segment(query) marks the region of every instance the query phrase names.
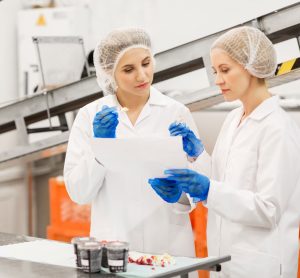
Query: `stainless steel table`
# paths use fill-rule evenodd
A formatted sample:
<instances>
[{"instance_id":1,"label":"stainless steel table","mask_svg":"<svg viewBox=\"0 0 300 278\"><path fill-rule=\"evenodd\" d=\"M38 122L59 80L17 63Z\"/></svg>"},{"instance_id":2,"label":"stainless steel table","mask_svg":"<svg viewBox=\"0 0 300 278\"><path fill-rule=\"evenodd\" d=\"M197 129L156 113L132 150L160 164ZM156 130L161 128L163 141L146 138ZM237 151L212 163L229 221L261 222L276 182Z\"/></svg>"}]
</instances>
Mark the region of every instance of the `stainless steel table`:
<instances>
[{"instance_id":1,"label":"stainless steel table","mask_svg":"<svg viewBox=\"0 0 300 278\"><path fill-rule=\"evenodd\" d=\"M43 277L48 278L57 278L64 277L68 278L107 277L116 277L118 275L100 273L88 274L74 268L65 267L39 263L29 261L9 259L0 257L0 277L7 278L18 278L22 277L31 278L39 278ZM159 275L154 275L150 277L157 278L165 278L177 276L184 278L188 278L188 273L197 270L201 270L220 271L221 267L221 264L230 260L230 256L223 256L218 258L212 258L203 262L200 262L192 267L184 267L178 270ZM38 238L1 233L0 234L0 245L6 245L30 241L37 240ZM118 277L122 277L120 273Z\"/></svg>"}]
</instances>

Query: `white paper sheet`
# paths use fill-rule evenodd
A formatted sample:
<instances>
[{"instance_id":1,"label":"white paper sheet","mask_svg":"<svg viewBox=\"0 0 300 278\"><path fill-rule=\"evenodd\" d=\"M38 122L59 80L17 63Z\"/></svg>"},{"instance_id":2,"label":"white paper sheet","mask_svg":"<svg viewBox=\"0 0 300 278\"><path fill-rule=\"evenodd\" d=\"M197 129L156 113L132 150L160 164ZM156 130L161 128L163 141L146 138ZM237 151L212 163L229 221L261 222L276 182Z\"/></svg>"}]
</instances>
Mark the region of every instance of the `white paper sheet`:
<instances>
[{"instance_id":1,"label":"white paper sheet","mask_svg":"<svg viewBox=\"0 0 300 278\"><path fill-rule=\"evenodd\" d=\"M40 240L28 242L12 244L0 246L0 257L10 258L15 259L55 265L61 266L72 267L76 268L76 257L74 253L74 247L70 244L62 243L54 241Z\"/></svg>"},{"instance_id":2,"label":"white paper sheet","mask_svg":"<svg viewBox=\"0 0 300 278\"><path fill-rule=\"evenodd\" d=\"M158 177L163 175L164 170L172 168L187 168L187 162L186 155L183 150L181 137L166 137L164 138L130 138L118 139L94 138L92 142L92 147L96 157L107 169L116 172L123 173L127 172L138 173L142 175L146 178Z\"/></svg>"}]
</instances>

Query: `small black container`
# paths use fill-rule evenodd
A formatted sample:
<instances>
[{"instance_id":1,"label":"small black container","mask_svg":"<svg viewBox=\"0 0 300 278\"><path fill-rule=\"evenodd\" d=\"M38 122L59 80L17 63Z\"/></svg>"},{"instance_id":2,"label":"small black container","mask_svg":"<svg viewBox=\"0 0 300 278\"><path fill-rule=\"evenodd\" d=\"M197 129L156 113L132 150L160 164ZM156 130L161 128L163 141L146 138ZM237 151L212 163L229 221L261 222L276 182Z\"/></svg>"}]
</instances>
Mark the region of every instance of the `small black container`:
<instances>
[{"instance_id":1,"label":"small black container","mask_svg":"<svg viewBox=\"0 0 300 278\"><path fill-rule=\"evenodd\" d=\"M119 272L126 272L127 270L128 257L129 247L129 242L113 241L108 243L107 242L106 249L107 247L107 252L108 264L110 272L114 273Z\"/></svg>"},{"instance_id":2,"label":"small black container","mask_svg":"<svg viewBox=\"0 0 300 278\"><path fill-rule=\"evenodd\" d=\"M74 237L73 239L72 237L71 243L73 244L74 248L74 252L76 256L76 264L78 268L81 268L81 264L80 255L78 251L78 245L79 243L93 240L95 241L96 239L93 237Z\"/></svg>"},{"instance_id":3,"label":"small black container","mask_svg":"<svg viewBox=\"0 0 300 278\"><path fill-rule=\"evenodd\" d=\"M81 268L84 272L91 273L100 272L101 270L102 250L101 244L100 242L91 240L92 241L85 241L78 244L78 251L80 255L81 264Z\"/></svg>"}]
</instances>

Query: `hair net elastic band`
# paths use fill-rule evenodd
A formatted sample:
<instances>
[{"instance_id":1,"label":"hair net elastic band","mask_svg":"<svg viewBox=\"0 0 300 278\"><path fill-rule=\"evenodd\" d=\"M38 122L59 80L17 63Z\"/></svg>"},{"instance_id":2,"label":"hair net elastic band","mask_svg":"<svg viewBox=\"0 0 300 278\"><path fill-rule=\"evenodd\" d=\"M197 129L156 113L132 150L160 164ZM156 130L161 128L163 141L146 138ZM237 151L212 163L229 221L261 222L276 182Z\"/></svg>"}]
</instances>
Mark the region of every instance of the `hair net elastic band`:
<instances>
[{"instance_id":1,"label":"hair net elastic band","mask_svg":"<svg viewBox=\"0 0 300 278\"><path fill-rule=\"evenodd\" d=\"M151 55L151 50L150 48L145 46L146 45L139 44L135 44L137 45L132 45L122 50L118 55L115 62L112 73L112 76L114 76L116 68L120 60L126 52L132 49L134 49L141 48L149 51L150 53L151 59L154 60L152 53Z\"/></svg>"}]
</instances>

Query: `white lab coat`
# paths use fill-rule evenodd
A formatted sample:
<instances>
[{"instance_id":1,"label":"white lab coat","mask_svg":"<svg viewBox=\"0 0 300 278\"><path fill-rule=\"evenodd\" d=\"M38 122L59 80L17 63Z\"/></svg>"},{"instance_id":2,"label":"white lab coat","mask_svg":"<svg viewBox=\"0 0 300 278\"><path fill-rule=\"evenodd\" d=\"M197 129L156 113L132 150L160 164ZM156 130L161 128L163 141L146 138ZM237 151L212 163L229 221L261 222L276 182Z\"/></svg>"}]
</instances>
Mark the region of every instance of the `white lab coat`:
<instances>
[{"instance_id":1,"label":"white lab coat","mask_svg":"<svg viewBox=\"0 0 300 278\"><path fill-rule=\"evenodd\" d=\"M238 126L240 120L243 113L243 107L236 109L229 114L224 123L215 146L212 157L211 185L206 205L208 209L208 221L207 232L209 257L230 254L232 257L231 262L223 264L223 269L221 273L211 273L211 277L252 278L256 277L269 278L281 277L288 278L296 277L298 257L298 241L300 206L300 135L298 127L280 107L276 96L266 100L260 105Z\"/></svg>"},{"instance_id":2,"label":"white lab coat","mask_svg":"<svg viewBox=\"0 0 300 278\"><path fill-rule=\"evenodd\" d=\"M115 95L109 95L87 105L80 110L74 122L69 140L64 169L64 176L67 189L72 200L80 204L92 202L91 225L91 235L103 240L122 240L129 241L131 250L154 253L160 253L167 252L172 255L189 256L195 256L193 235L188 212L192 209L190 205L172 205L165 203L154 191L146 181L142 182L133 175L131 182L126 183L116 175L108 175L105 168L95 161L94 155L91 149L90 141L93 136L92 122L96 113L101 110L103 105L114 106L120 106ZM119 112L119 122L116 132L118 138L154 136L169 136L168 126L176 120L184 121L197 134L196 128L189 110L182 104L162 94L155 89L151 88L149 101L145 105L134 126L133 126L125 112Z\"/></svg>"}]
</instances>

